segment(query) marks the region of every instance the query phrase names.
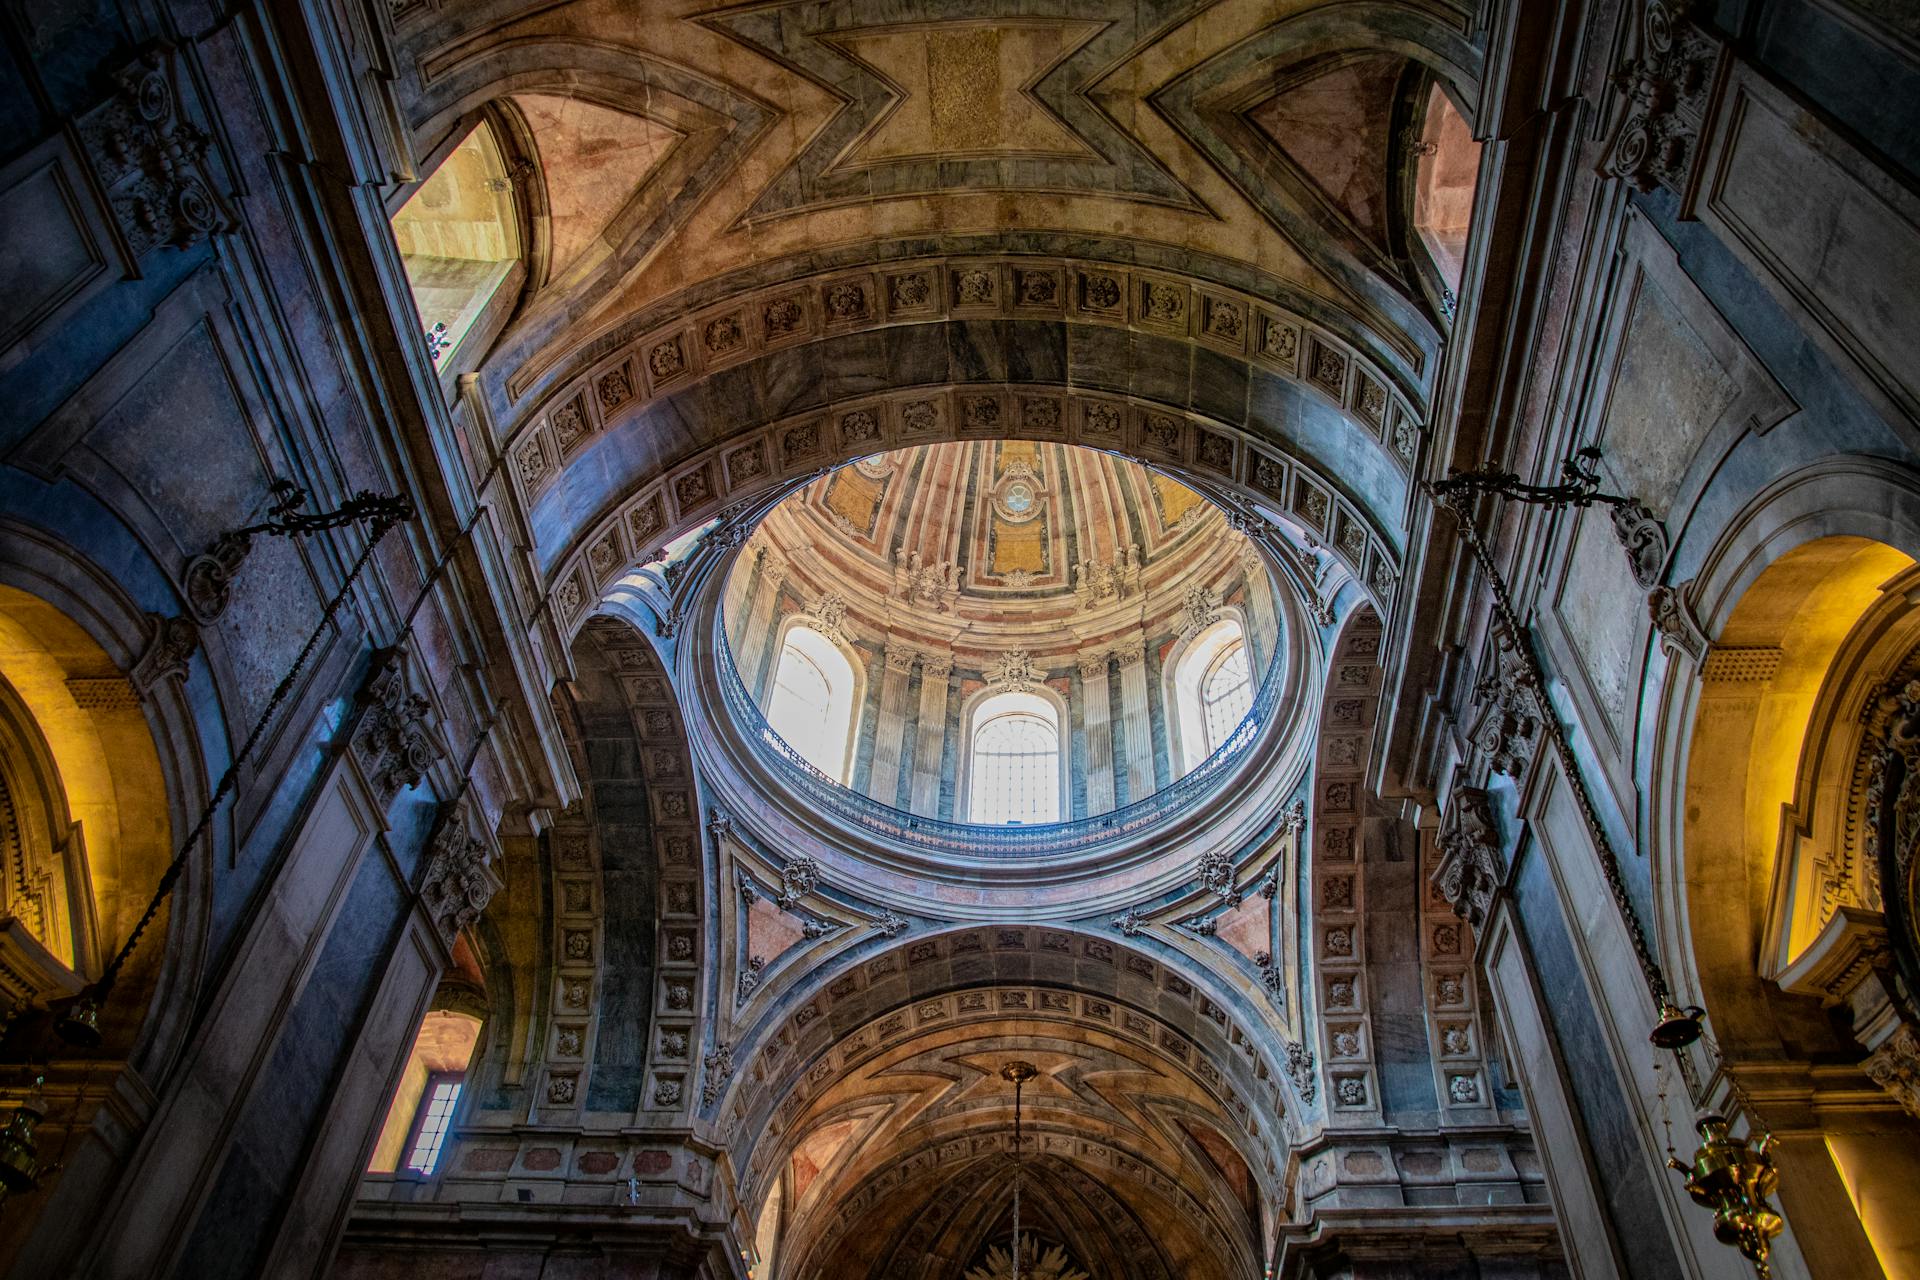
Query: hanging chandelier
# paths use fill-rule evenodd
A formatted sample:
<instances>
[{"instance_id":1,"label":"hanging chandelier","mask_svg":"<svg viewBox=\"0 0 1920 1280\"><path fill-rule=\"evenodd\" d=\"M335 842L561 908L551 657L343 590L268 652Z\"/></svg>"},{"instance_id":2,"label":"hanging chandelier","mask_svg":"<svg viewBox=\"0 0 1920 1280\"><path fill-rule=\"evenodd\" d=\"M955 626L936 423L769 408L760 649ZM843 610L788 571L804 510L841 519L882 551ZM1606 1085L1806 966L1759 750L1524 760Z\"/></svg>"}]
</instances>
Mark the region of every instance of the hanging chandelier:
<instances>
[{"instance_id":1,"label":"hanging chandelier","mask_svg":"<svg viewBox=\"0 0 1920 1280\"><path fill-rule=\"evenodd\" d=\"M1023 1085L1037 1075L1037 1068L1031 1063L1019 1060L1011 1060L1000 1069L1002 1078L1013 1084L1015 1089L1015 1115L1013 1169L1013 1196L1011 1252L1012 1262L1012 1280L1020 1280L1022 1258L1020 1216L1022 1135L1021 1121Z\"/></svg>"}]
</instances>

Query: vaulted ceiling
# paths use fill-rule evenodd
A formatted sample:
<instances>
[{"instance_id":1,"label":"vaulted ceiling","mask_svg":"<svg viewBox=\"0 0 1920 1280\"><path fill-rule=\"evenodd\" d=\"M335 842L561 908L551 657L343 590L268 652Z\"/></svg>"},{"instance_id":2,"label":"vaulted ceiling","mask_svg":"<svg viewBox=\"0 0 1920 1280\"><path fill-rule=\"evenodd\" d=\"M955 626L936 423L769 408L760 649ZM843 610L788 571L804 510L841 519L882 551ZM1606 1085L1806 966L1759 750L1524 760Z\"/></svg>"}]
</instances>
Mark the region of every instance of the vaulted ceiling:
<instances>
[{"instance_id":1,"label":"vaulted ceiling","mask_svg":"<svg viewBox=\"0 0 1920 1280\"><path fill-rule=\"evenodd\" d=\"M1311 469L1378 538L1390 573L1444 319L1414 279L1403 209L1426 91L1436 79L1469 101L1479 65L1463 14L1447 3L1320 4L1258 0L863 0L712 5L690 0L569 0L399 9L402 94L423 149L454 136L488 102L516 118L543 245L525 302L481 369L481 388L532 500L536 553L550 581L612 520L630 528L607 553L631 563L691 524L701 489L720 502L738 495L730 464L669 505L657 529L634 510L646 486L755 429L887 390L993 383L1093 388L1176 410ZM1228 468L1244 483L1260 460L1245 451ZM744 479L786 470L778 449Z\"/></svg>"}]
</instances>

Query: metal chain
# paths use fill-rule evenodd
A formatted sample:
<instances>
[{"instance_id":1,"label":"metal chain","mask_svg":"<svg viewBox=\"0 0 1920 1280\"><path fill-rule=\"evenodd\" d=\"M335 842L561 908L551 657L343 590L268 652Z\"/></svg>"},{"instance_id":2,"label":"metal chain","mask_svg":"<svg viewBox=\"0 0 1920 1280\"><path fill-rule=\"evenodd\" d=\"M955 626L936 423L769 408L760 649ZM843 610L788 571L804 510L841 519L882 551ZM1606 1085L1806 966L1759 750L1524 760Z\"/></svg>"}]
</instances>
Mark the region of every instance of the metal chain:
<instances>
[{"instance_id":1,"label":"metal chain","mask_svg":"<svg viewBox=\"0 0 1920 1280\"><path fill-rule=\"evenodd\" d=\"M112 989L119 972L138 945L143 934L173 891L190 855L226 797L234 790L241 770L293 688L385 535L404 518L397 509L386 509L375 514L369 538L291 666L271 694L242 745L219 780L214 791L163 874L145 911L89 992L92 999L101 1003Z\"/></svg>"},{"instance_id":2,"label":"metal chain","mask_svg":"<svg viewBox=\"0 0 1920 1280\"><path fill-rule=\"evenodd\" d=\"M1488 577L1498 619L1511 638L1515 653L1521 658L1534 685L1541 720L1594 843L1609 892L1626 927L1637 962L1658 1008L1671 1004L1671 992L1626 887L1619 860L1601 821L1568 737L1546 695L1547 681L1545 668L1534 649L1532 633L1521 625L1506 584L1465 506L1464 493L1447 502L1431 482L1425 486L1438 505L1451 512L1460 527L1477 562ZM1685 1056L1680 1055L1684 1070L1691 1068Z\"/></svg>"}]
</instances>

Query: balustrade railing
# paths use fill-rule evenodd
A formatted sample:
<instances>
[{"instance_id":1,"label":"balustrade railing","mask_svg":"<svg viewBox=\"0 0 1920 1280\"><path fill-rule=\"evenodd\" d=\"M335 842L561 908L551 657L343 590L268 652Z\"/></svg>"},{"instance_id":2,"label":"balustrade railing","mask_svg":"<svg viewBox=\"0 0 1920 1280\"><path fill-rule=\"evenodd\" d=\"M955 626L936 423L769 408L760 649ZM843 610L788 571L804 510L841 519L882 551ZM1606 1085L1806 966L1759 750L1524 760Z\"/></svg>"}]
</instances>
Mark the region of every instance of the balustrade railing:
<instances>
[{"instance_id":1,"label":"balustrade railing","mask_svg":"<svg viewBox=\"0 0 1920 1280\"><path fill-rule=\"evenodd\" d=\"M1154 826L1203 797L1240 764L1242 758L1271 721L1279 704L1284 662L1271 660L1250 708L1224 743L1194 769L1148 796L1102 814L1050 824L972 824L909 813L856 792L816 768L774 730L744 684L724 636L715 638L723 697L735 723L760 760L789 785L793 792L824 812L871 835L938 853L976 857L1036 857L1074 852L1124 838Z\"/></svg>"}]
</instances>

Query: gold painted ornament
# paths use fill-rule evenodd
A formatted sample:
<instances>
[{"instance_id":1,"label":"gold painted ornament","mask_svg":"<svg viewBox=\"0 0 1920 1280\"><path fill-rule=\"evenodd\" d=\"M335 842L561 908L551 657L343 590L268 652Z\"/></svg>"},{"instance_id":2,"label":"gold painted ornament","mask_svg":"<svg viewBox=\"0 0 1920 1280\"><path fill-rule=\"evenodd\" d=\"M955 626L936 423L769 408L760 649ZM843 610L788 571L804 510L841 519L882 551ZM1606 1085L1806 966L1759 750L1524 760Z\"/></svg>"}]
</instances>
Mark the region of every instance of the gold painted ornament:
<instances>
[{"instance_id":1,"label":"gold painted ornament","mask_svg":"<svg viewBox=\"0 0 1920 1280\"><path fill-rule=\"evenodd\" d=\"M1773 1136L1767 1133L1757 1141L1732 1137L1726 1118L1709 1112L1698 1117L1694 1127L1703 1140L1690 1165L1670 1156L1667 1166L1686 1175L1685 1187L1696 1203L1713 1211L1715 1237L1723 1243L1738 1248L1752 1263L1760 1280L1769 1280L1771 1239L1782 1231L1785 1222L1769 1202L1778 1185L1778 1173L1772 1157Z\"/></svg>"}]
</instances>

